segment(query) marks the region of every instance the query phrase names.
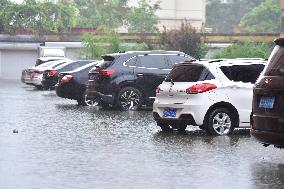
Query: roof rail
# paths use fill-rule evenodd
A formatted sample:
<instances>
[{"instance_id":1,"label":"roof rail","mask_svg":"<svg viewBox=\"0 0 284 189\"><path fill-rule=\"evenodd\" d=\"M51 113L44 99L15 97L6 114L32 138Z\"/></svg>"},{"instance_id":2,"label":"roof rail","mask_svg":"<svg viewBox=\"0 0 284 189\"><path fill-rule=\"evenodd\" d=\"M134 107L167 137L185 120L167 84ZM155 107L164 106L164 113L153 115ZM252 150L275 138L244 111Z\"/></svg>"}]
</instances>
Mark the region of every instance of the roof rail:
<instances>
[{"instance_id":1,"label":"roof rail","mask_svg":"<svg viewBox=\"0 0 284 189\"><path fill-rule=\"evenodd\" d=\"M266 59L260 58L236 58L236 60L264 60Z\"/></svg>"},{"instance_id":2,"label":"roof rail","mask_svg":"<svg viewBox=\"0 0 284 189\"><path fill-rule=\"evenodd\" d=\"M210 63L221 62L225 60L223 59L214 59L216 60L212 60L207 63Z\"/></svg>"}]
</instances>

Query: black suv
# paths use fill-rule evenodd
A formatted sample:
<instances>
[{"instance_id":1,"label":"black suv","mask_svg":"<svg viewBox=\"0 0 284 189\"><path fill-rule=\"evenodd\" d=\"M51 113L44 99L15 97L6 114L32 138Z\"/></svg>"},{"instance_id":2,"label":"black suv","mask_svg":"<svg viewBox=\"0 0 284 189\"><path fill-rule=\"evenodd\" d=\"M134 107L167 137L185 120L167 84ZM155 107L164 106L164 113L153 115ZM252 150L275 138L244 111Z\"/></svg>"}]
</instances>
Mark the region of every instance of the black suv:
<instances>
[{"instance_id":1,"label":"black suv","mask_svg":"<svg viewBox=\"0 0 284 189\"><path fill-rule=\"evenodd\" d=\"M108 106L116 107L122 110L136 110L140 109L142 105L151 106L154 100L156 88L161 84L175 63L195 60L194 58L181 52L173 51L142 51L140 52L132 52L109 54L102 57L104 61L99 64L89 72L89 79L86 92L87 98L99 102L103 107Z\"/></svg>"}]
</instances>

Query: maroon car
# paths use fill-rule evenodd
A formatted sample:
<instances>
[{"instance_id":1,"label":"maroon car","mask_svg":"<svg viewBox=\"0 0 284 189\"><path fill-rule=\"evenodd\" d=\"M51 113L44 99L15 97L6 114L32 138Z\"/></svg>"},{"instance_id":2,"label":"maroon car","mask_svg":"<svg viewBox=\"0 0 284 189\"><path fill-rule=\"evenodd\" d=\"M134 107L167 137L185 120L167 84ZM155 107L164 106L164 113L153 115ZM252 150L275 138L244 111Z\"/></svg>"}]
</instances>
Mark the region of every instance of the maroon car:
<instances>
[{"instance_id":1,"label":"maroon car","mask_svg":"<svg viewBox=\"0 0 284 189\"><path fill-rule=\"evenodd\" d=\"M278 147L284 148L284 37L279 39L275 40L276 45L269 59L268 64L264 71L256 83L254 89L253 105L252 124L251 134L266 146L271 144Z\"/></svg>"}]
</instances>

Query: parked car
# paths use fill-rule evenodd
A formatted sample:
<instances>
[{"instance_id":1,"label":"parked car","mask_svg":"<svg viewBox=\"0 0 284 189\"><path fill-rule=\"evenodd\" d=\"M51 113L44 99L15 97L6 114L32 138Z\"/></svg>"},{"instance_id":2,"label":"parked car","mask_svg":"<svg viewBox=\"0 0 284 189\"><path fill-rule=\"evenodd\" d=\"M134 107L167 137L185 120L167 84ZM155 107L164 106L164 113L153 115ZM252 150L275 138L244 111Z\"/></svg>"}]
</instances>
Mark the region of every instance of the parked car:
<instances>
[{"instance_id":1,"label":"parked car","mask_svg":"<svg viewBox=\"0 0 284 189\"><path fill-rule=\"evenodd\" d=\"M163 83L157 87L155 103L153 105L153 116L158 125L164 131L170 131L175 129L183 133L188 125L198 126L213 135L226 135L231 133L235 127L249 127L252 102L253 85L264 68L266 62L263 60L255 60L229 59L227 60L216 60L208 61L186 62L175 65Z\"/></svg>"},{"instance_id":2,"label":"parked car","mask_svg":"<svg viewBox=\"0 0 284 189\"><path fill-rule=\"evenodd\" d=\"M35 86L36 88L41 89L42 87L42 83L41 83L43 75L44 70L48 69L52 69L60 65L72 61L68 59L61 59L63 60L51 61L47 62L38 66L35 66L29 69L27 69L24 71L23 72L25 73L22 73L22 82L26 83L26 84Z\"/></svg>"},{"instance_id":3,"label":"parked car","mask_svg":"<svg viewBox=\"0 0 284 189\"><path fill-rule=\"evenodd\" d=\"M99 61L95 61L78 68L72 71L59 73L58 80L58 82L55 87L57 96L64 98L72 99L77 101L79 105L86 105L85 98L86 85L88 80L88 74L91 69L97 64L99 63Z\"/></svg>"},{"instance_id":4,"label":"parked car","mask_svg":"<svg viewBox=\"0 0 284 189\"><path fill-rule=\"evenodd\" d=\"M89 74L89 80L86 92L88 99L97 100L103 107L108 106L117 107L122 110L136 110L140 109L142 105L152 106L154 100L150 98L155 98L155 89L165 78L175 63L182 62L186 60L194 60L194 58L181 52L173 51L143 51L139 52L129 52L113 54L109 54L102 57L104 61L91 70Z\"/></svg>"},{"instance_id":5,"label":"parked car","mask_svg":"<svg viewBox=\"0 0 284 189\"><path fill-rule=\"evenodd\" d=\"M42 57L37 59L35 65L31 68L23 69L22 72L21 77L21 81L24 83L26 83L26 80L31 78L31 74L32 74L31 70L35 69L34 68L42 65L42 67L45 67L49 65L49 64L46 63L55 61L64 60L62 61L66 60L70 60L69 59L62 57ZM41 68L40 66L39 68Z\"/></svg>"},{"instance_id":6,"label":"parked car","mask_svg":"<svg viewBox=\"0 0 284 189\"><path fill-rule=\"evenodd\" d=\"M58 81L58 75L60 72L71 71L76 69L80 67L90 63L94 61L91 60L81 60L77 61L74 61L68 62L64 64L58 66L52 69L48 69L43 72L43 74L42 85L44 89L54 89L56 84Z\"/></svg>"},{"instance_id":7,"label":"parked car","mask_svg":"<svg viewBox=\"0 0 284 189\"><path fill-rule=\"evenodd\" d=\"M268 64L263 73L258 80L255 85L253 93L253 109L251 129L251 133L254 137L267 146L271 144L282 148L284 147L284 38L281 38L275 41L276 45L268 61Z\"/></svg>"}]
</instances>

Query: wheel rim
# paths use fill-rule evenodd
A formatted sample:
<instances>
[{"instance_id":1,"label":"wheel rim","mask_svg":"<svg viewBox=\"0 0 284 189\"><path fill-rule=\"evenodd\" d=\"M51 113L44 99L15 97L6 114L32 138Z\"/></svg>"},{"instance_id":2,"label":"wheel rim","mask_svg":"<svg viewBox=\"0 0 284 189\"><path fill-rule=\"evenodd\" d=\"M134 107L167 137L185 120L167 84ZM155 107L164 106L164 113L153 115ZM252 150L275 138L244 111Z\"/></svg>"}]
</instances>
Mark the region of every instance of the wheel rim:
<instances>
[{"instance_id":1,"label":"wheel rim","mask_svg":"<svg viewBox=\"0 0 284 189\"><path fill-rule=\"evenodd\" d=\"M218 115L217 113L213 119L213 128L215 132L219 135L224 135L228 134L231 128L232 124L231 120L229 115L225 113L218 113Z\"/></svg>"},{"instance_id":2,"label":"wheel rim","mask_svg":"<svg viewBox=\"0 0 284 189\"><path fill-rule=\"evenodd\" d=\"M87 95L86 94L84 100L86 105L89 106L95 106L99 104L95 101L88 98L87 99Z\"/></svg>"},{"instance_id":3,"label":"wheel rim","mask_svg":"<svg viewBox=\"0 0 284 189\"><path fill-rule=\"evenodd\" d=\"M140 102L140 98L139 94L138 94L135 92L131 90L129 90L122 93L122 95L120 97L120 103L123 109L126 110L134 110L138 109Z\"/></svg>"}]
</instances>

